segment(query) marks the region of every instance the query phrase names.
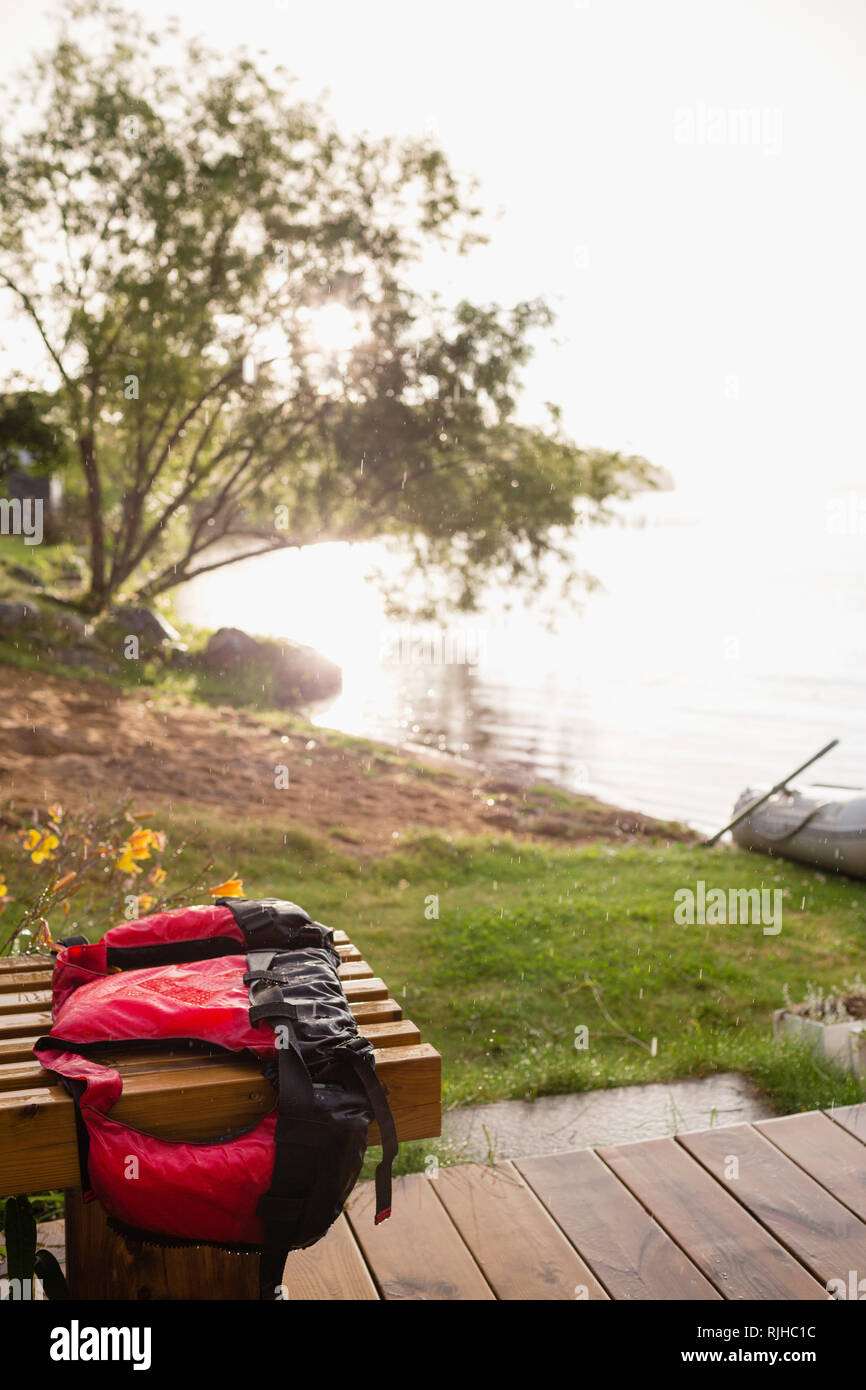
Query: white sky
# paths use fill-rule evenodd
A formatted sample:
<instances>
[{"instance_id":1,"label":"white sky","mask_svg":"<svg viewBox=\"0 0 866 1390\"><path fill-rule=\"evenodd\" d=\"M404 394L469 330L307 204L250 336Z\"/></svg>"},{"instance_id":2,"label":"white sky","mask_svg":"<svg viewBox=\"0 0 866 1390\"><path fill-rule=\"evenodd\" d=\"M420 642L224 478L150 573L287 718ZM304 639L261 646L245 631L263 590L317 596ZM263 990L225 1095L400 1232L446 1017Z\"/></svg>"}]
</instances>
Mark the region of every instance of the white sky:
<instances>
[{"instance_id":1,"label":"white sky","mask_svg":"<svg viewBox=\"0 0 866 1390\"><path fill-rule=\"evenodd\" d=\"M479 177L485 206L502 210L492 245L455 270L454 291L505 302L542 293L559 308L558 341L545 344L528 379L526 410L549 398L563 404L569 430L583 443L635 449L672 471L681 489L707 508L752 496L765 509L825 496L829 487L865 487L862 389L866 351L864 136L866 129L866 8L861 0L494 0L443 0L424 5L395 0L241 0L147 0L150 22L170 13L218 47L247 46L297 73L301 94L329 92L328 105L344 128L408 134L433 126L456 167ZM39 0L0 0L3 34L0 73L4 78L50 37L50 6ZM756 144L733 140L730 112L756 111L764 135ZM684 113L691 113L696 141L681 143Z\"/></svg>"}]
</instances>

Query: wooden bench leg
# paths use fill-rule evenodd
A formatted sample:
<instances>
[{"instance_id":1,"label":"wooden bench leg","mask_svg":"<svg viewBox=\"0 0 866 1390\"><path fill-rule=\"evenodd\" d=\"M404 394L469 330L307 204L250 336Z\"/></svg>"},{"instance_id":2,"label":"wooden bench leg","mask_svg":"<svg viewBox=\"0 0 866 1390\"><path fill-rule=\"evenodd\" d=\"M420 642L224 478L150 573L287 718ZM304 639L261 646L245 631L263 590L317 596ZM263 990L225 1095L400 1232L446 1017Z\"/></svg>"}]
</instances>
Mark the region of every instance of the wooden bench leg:
<instances>
[{"instance_id":1,"label":"wooden bench leg","mask_svg":"<svg viewBox=\"0 0 866 1390\"><path fill-rule=\"evenodd\" d=\"M80 1189L68 1189L65 1195L67 1278L71 1297L86 1300L131 1300L258 1299L258 1256L231 1254L207 1247L166 1248L134 1243L112 1231L99 1202L83 1203Z\"/></svg>"}]
</instances>

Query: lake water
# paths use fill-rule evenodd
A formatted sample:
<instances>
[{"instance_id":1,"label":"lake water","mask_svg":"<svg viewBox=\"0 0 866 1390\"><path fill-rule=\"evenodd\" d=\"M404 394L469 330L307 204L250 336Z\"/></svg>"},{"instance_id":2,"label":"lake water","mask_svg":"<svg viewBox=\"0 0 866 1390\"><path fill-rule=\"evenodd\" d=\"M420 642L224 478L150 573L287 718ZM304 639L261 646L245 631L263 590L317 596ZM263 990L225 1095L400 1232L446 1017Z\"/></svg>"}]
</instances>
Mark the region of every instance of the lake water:
<instances>
[{"instance_id":1,"label":"lake water","mask_svg":"<svg viewBox=\"0 0 866 1390\"><path fill-rule=\"evenodd\" d=\"M622 508L618 524L587 531L578 545L581 566L601 579L603 590L586 597L579 611L560 605L549 629L539 608L519 604L511 613L492 600L474 620L441 631L388 624L376 588L364 579L371 563L384 559L378 546L327 545L234 565L187 586L178 604L184 616L208 626L231 625L306 641L342 664L345 691L316 721L323 725L396 743L434 747L497 768L507 768L707 830L722 824L742 787L777 780L835 735L842 744L802 779L863 786L866 778L866 529L860 497L818 494L810 502L786 507L772 494L743 506L720 495L690 501L674 492L641 497Z\"/></svg>"}]
</instances>

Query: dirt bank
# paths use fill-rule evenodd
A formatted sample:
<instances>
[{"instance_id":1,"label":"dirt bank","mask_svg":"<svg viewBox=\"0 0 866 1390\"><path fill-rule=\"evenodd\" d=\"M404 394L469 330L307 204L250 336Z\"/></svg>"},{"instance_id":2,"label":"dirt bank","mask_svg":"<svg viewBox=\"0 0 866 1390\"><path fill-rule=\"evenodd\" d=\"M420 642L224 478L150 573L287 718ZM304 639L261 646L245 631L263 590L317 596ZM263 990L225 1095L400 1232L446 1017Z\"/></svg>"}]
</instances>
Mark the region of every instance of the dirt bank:
<instances>
[{"instance_id":1,"label":"dirt bank","mask_svg":"<svg viewBox=\"0 0 866 1390\"><path fill-rule=\"evenodd\" d=\"M410 826L467 834L499 832L537 839L580 842L661 835L668 839L691 839L691 832L584 797L570 798L558 791L446 771L441 766L412 764L387 748L352 744L316 729L290 733L247 712L229 707L213 708L141 691L130 694L103 682L67 680L0 666L0 783L4 805L22 810L59 799L71 805L89 796L102 802L133 794L138 810L205 803L236 807L239 814L310 831L363 856L384 853Z\"/></svg>"}]
</instances>

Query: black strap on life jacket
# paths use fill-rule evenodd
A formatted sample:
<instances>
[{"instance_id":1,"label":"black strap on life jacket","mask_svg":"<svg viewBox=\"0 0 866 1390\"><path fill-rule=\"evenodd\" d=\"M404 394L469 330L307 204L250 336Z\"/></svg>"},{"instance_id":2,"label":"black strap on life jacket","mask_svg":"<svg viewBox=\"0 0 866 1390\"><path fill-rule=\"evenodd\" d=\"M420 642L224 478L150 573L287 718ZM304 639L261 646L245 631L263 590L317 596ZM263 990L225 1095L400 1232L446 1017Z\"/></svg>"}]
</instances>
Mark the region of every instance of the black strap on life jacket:
<instances>
[{"instance_id":1,"label":"black strap on life jacket","mask_svg":"<svg viewBox=\"0 0 866 1390\"><path fill-rule=\"evenodd\" d=\"M376 1211L373 1224L377 1225L390 1218L392 1206L392 1166L398 1152L396 1129L384 1088L369 1057L347 1042L337 1049L347 1060L354 1070L366 1093L379 1128L383 1155L375 1171ZM364 1040L359 1038L358 1042L364 1046Z\"/></svg>"},{"instance_id":2,"label":"black strap on life jacket","mask_svg":"<svg viewBox=\"0 0 866 1390\"><path fill-rule=\"evenodd\" d=\"M278 1066L279 1105L275 1137L275 1154L270 1187L257 1204L257 1213L265 1226L260 1265L260 1296L267 1301L277 1298L285 1262L290 1251L309 1242L309 1232L324 1230L331 1224L341 1191L339 1142L328 1114L319 1109L312 1080L302 1054L295 1025L301 1022L301 1006L285 997L287 989L294 993L298 986L278 967L285 950L257 950L248 952L244 982L249 988L251 1023L267 1022L275 1029ZM329 1061L344 1061L356 1076L380 1130L384 1154L376 1172L376 1224L388 1218L391 1210L391 1168L397 1152L396 1132L384 1089L375 1071L370 1044L359 1036L347 1004L344 1035L336 1034ZM308 1047L311 1017L303 1018ZM335 954L328 966L336 974ZM328 1031L333 1025L323 1018L323 1028ZM317 947L327 944L317 939Z\"/></svg>"}]
</instances>

